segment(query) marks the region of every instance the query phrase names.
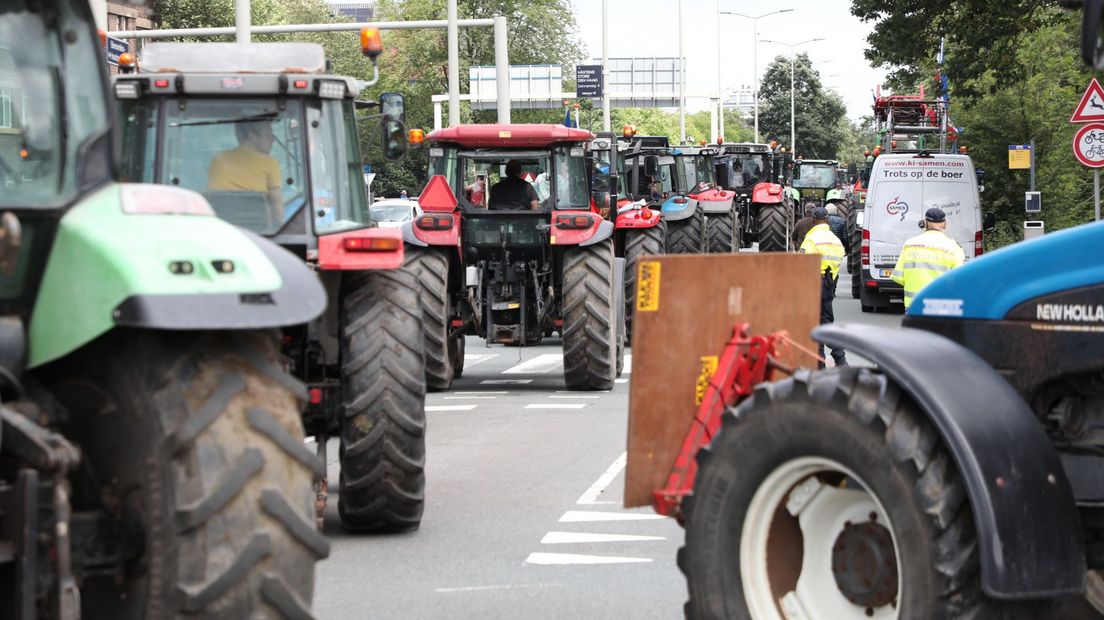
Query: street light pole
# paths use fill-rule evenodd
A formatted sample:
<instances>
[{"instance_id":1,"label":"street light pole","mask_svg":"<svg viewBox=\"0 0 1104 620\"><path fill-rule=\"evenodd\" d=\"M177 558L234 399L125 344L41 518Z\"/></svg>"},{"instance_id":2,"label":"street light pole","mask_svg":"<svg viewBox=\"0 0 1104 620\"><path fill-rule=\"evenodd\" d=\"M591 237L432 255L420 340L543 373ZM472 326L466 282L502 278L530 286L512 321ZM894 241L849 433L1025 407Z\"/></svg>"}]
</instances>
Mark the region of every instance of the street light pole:
<instances>
[{"instance_id":1,"label":"street light pole","mask_svg":"<svg viewBox=\"0 0 1104 620\"><path fill-rule=\"evenodd\" d=\"M789 12L791 12L795 9L783 9L754 16L748 15L736 12L722 12L722 14L731 15L747 18L753 21L754 34L753 45L753 52L754 90L753 94L754 100L754 131L755 137L754 141L758 143L760 139L759 132L759 83L760 79L758 71L757 55L758 31L758 20L772 15ZM720 51L718 48L718 63L720 56Z\"/></svg>"},{"instance_id":2,"label":"street light pole","mask_svg":"<svg viewBox=\"0 0 1104 620\"><path fill-rule=\"evenodd\" d=\"M761 40L761 42L778 44L790 48L791 80L791 107L791 139L790 148L795 157L797 156L796 141L795 102L795 82L794 77L795 55L795 49L800 46L805 44L824 40L824 38L815 38L792 44L771 40Z\"/></svg>"},{"instance_id":3,"label":"street light pole","mask_svg":"<svg viewBox=\"0 0 1104 620\"><path fill-rule=\"evenodd\" d=\"M722 70L721 47L720 1L720 0L717 0L716 4L717 16L717 40L718 52L717 56L718 92L718 131L717 136L714 136L714 141L719 141L724 133L724 119L723 115L724 111L723 85Z\"/></svg>"}]
</instances>

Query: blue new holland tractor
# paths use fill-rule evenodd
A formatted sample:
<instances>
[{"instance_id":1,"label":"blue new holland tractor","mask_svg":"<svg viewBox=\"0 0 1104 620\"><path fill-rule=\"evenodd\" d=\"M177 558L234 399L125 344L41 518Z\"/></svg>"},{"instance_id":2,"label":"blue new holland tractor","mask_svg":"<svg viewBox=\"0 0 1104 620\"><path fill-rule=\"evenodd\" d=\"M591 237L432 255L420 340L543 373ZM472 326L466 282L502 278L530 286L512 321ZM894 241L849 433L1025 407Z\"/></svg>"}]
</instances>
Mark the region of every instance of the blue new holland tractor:
<instances>
[{"instance_id":1,"label":"blue new holland tractor","mask_svg":"<svg viewBox=\"0 0 1104 620\"><path fill-rule=\"evenodd\" d=\"M899 329L852 325L824 326L813 331L814 339L869 359L875 366L797 372L785 380L760 384L752 396L726 412L720 432L698 454L694 493L682 502L687 541L678 558L690 589L687 617L772 619L1097 618L1104 614L1104 249L1104 223L1097 222L999 250L946 274L920 292ZM1086 60L1100 63L1098 33L1104 2L1086 3Z\"/></svg>"}]
</instances>

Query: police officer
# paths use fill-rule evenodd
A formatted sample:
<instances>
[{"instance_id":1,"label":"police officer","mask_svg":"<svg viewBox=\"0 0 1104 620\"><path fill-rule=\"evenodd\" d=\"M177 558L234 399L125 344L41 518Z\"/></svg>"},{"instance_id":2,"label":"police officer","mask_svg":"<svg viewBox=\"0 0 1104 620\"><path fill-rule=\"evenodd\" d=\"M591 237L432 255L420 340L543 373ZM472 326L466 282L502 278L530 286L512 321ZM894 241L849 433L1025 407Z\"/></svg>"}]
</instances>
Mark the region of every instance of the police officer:
<instances>
[{"instance_id":1,"label":"police officer","mask_svg":"<svg viewBox=\"0 0 1104 620\"><path fill-rule=\"evenodd\" d=\"M823 207L816 207L812 213L814 224L805 236L799 250L800 253L819 254L821 258L820 271L822 280L821 295L821 311L820 324L834 323L833 303L840 266L844 256L844 246L828 226L828 211ZM832 348L831 354L836 366L847 366L845 350ZM824 344L818 346L818 354L823 358ZM819 367L824 367L823 361Z\"/></svg>"},{"instance_id":2,"label":"police officer","mask_svg":"<svg viewBox=\"0 0 1104 620\"><path fill-rule=\"evenodd\" d=\"M938 208L931 208L926 211L924 220L921 225L925 232L908 240L904 245L892 275L893 280L904 287L904 304L907 311L914 297L928 284L944 273L964 263L964 252L958 243L946 235L944 231L947 225L945 212Z\"/></svg>"}]
</instances>

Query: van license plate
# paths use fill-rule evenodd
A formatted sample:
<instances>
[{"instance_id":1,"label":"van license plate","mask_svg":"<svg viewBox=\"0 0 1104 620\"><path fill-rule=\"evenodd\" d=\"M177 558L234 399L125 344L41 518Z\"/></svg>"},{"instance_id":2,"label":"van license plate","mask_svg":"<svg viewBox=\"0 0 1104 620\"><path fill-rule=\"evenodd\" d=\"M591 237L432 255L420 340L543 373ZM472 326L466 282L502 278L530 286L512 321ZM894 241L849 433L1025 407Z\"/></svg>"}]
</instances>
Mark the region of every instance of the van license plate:
<instances>
[{"instance_id":1,"label":"van license plate","mask_svg":"<svg viewBox=\"0 0 1104 620\"><path fill-rule=\"evenodd\" d=\"M880 269L879 272L881 277L884 278L891 278L892 276L892 269Z\"/></svg>"}]
</instances>

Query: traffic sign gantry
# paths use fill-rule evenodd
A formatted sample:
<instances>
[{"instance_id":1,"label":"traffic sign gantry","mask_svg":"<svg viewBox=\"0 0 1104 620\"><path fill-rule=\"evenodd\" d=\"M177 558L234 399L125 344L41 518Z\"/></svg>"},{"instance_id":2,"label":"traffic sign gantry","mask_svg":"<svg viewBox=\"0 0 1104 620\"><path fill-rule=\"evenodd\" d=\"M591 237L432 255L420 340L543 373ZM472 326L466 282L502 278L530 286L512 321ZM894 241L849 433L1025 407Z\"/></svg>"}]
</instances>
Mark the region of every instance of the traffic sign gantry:
<instances>
[{"instance_id":1,"label":"traffic sign gantry","mask_svg":"<svg viewBox=\"0 0 1104 620\"><path fill-rule=\"evenodd\" d=\"M1098 169L1104 167L1104 123L1097 122L1087 124L1080 128L1074 136L1073 147L1075 157L1086 167Z\"/></svg>"},{"instance_id":2,"label":"traffic sign gantry","mask_svg":"<svg viewBox=\"0 0 1104 620\"><path fill-rule=\"evenodd\" d=\"M1090 82L1078 105L1070 119L1070 123L1081 123L1099 121L1104 121L1104 90L1094 76Z\"/></svg>"}]
</instances>

